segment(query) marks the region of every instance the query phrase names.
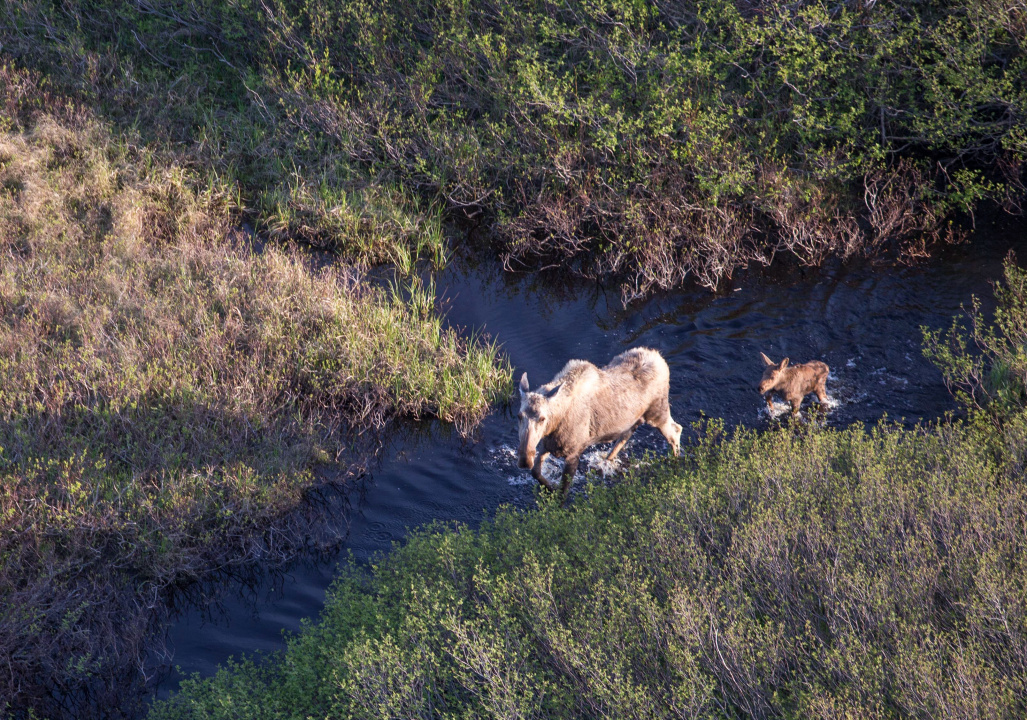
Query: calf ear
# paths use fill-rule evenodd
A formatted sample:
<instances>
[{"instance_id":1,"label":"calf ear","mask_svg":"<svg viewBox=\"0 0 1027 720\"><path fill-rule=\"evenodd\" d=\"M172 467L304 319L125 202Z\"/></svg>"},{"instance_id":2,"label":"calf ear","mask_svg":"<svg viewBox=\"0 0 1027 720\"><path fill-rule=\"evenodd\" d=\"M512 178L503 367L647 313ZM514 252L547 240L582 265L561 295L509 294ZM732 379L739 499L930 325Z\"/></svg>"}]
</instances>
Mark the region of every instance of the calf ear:
<instances>
[{"instance_id":1,"label":"calf ear","mask_svg":"<svg viewBox=\"0 0 1027 720\"><path fill-rule=\"evenodd\" d=\"M562 387L562 383L550 389L545 395L547 399L551 398L557 394Z\"/></svg>"},{"instance_id":2,"label":"calf ear","mask_svg":"<svg viewBox=\"0 0 1027 720\"><path fill-rule=\"evenodd\" d=\"M774 362L770 360L768 356L761 352L760 354L766 366L771 366L775 364Z\"/></svg>"},{"instance_id":3,"label":"calf ear","mask_svg":"<svg viewBox=\"0 0 1027 720\"><path fill-rule=\"evenodd\" d=\"M788 359L787 357L782 360L780 365L781 369L783 369L787 367L789 363L789 357Z\"/></svg>"},{"instance_id":4,"label":"calf ear","mask_svg":"<svg viewBox=\"0 0 1027 720\"><path fill-rule=\"evenodd\" d=\"M522 396L529 392L530 388L527 377L526 372L522 374L522 376L519 385L519 391Z\"/></svg>"}]
</instances>

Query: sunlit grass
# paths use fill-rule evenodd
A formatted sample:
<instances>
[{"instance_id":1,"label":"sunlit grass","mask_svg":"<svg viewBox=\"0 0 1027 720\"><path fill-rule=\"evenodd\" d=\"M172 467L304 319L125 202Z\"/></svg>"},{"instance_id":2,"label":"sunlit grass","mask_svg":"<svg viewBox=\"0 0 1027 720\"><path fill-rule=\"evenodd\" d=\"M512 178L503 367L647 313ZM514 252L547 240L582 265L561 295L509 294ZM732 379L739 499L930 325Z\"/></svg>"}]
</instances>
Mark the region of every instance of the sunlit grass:
<instances>
[{"instance_id":1,"label":"sunlit grass","mask_svg":"<svg viewBox=\"0 0 1027 720\"><path fill-rule=\"evenodd\" d=\"M76 121L59 121L45 114L0 133L0 608L0 665L13 668L0 679L0 706L74 692L83 681L140 661L148 620L158 613L164 589L255 558L278 560L305 539L289 525L318 464L336 461L353 435L379 429L392 417L438 417L468 431L509 388L509 368L492 343L458 337L435 313L434 289L416 281L391 291L366 286L355 271L336 265L316 268L302 252L273 244L257 252L232 224L233 186L197 184L191 172L117 138L84 111ZM441 232L436 224L422 242L440 252ZM424 228L407 226L411 238Z\"/></svg>"},{"instance_id":2,"label":"sunlit grass","mask_svg":"<svg viewBox=\"0 0 1027 720\"><path fill-rule=\"evenodd\" d=\"M352 190L335 174L312 179L295 171L285 183L262 195L260 200L264 214L260 224L275 238L303 241L320 248L335 250L348 260L368 264L390 263L403 274L410 275L416 261L422 258L438 269L445 265L448 252L438 209L422 212L417 201L408 197L398 189L381 186L362 186L351 180Z\"/></svg>"}]
</instances>

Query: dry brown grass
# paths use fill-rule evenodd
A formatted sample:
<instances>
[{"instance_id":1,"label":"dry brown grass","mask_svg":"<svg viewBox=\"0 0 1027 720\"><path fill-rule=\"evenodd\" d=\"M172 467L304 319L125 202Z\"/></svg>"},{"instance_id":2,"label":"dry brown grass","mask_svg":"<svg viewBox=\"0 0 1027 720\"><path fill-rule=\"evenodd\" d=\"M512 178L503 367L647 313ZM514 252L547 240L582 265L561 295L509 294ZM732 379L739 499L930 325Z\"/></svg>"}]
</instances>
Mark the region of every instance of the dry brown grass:
<instances>
[{"instance_id":1,"label":"dry brown grass","mask_svg":"<svg viewBox=\"0 0 1027 720\"><path fill-rule=\"evenodd\" d=\"M407 298L363 285L355 273L339 267L316 269L298 251L271 247L257 253L231 225L231 193L216 185L198 192L188 171L120 140L79 108L55 118L20 100L38 96L30 75L16 74L28 91L8 84L0 145L0 609L0 696L14 708L35 707L46 715L123 701L118 682L142 677L139 666L169 588L243 562L282 559L304 540L303 493L314 481L313 466L343 458L350 435L382 426L391 416L436 416L470 428L510 380L494 346L456 336L434 312L431 290L414 285Z\"/></svg>"}]
</instances>

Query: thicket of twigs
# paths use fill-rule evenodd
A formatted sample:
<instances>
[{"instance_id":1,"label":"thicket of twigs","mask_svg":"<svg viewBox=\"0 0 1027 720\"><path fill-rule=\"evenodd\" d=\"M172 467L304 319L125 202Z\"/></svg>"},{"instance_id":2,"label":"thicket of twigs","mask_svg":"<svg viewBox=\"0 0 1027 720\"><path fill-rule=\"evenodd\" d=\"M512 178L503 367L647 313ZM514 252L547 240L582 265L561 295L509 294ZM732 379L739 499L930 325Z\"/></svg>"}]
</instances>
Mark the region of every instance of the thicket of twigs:
<instances>
[{"instance_id":1,"label":"thicket of twigs","mask_svg":"<svg viewBox=\"0 0 1027 720\"><path fill-rule=\"evenodd\" d=\"M928 253L933 242L960 236L982 201L1018 212L1023 194L1026 20L1017 2L785 3L727 1L519 3L378 0L368 3L268 0L133 2L12 3L6 13L6 48L22 62L46 69L67 86L105 101L109 111L174 141L201 166L240 181L246 206L261 227L369 259L439 254L437 241L414 242L411 227L431 227L441 213L485 225L508 268L556 264L585 275L615 278L628 298L693 279L710 287L742 265L768 262L782 252L814 265L828 256L888 252L906 260Z\"/></svg>"}]
</instances>

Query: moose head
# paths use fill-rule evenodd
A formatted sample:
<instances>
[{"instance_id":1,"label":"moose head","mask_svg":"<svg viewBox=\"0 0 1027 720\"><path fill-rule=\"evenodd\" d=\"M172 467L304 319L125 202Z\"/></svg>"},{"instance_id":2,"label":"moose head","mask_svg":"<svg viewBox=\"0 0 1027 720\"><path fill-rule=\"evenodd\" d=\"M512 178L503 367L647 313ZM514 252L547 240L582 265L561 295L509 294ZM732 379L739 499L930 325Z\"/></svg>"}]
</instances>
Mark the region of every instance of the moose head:
<instances>
[{"instance_id":1,"label":"moose head","mask_svg":"<svg viewBox=\"0 0 1027 720\"><path fill-rule=\"evenodd\" d=\"M518 464L519 468L530 468L534 465L537 445L550 429L551 415L548 401L559 392L561 384L550 389L531 392L526 373L521 376L519 388L521 402L518 415L519 429Z\"/></svg>"},{"instance_id":2,"label":"moose head","mask_svg":"<svg viewBox=\"0 0 1027 720\"><path fill-rule=\"evenodd\" d=\"M761 352L761 356L765 365L765 369L758 387L759 394L765 394L777 388L781 382L785 377L785 370L789 364L789 358L785 358L779 363L774 363L768 356Z\"/></svg>"}]
</instances>

